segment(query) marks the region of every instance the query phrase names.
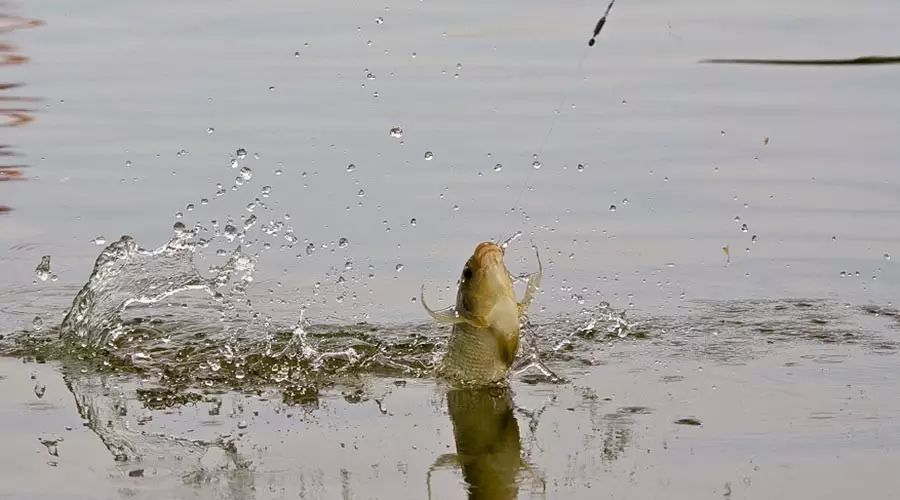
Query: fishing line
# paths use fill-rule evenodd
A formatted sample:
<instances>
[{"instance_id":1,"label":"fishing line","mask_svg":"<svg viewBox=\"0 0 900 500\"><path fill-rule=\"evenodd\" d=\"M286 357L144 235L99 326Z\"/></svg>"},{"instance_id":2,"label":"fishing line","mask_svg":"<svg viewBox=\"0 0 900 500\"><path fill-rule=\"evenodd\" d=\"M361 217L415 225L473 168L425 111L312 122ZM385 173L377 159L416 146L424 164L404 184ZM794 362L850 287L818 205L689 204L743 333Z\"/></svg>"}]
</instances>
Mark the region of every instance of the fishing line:
<instances>
[{"instance_id":1,"label":"fishing line","mask_svg":"<svg viewBox=\"0 0 900 500\"><path fill-rule=\"evenodd\" d=\"M571 94L575 90L570 87L562 96L557 106L554 110L554 116L549 127L540 144L535 156L535 161L539 161L555 129L557 123ZM583 73L583 65L587 57L589 48L595 45L597 37L605 25L608 17L616 0L611 0L607 6L602 17L598 21L594 27L592 35L587 44L579 60L576 72L580 78ZM528 186L528 183L535 168L533 168L528 173L517 195L514 203L509 213L515 213L521 201ZM514 235L502 242L503 248L516 239L521 236L522 232L516 232ZM434 255L433 249L428 252L429 258ZM499 244L502 240L501 236L496 239ZM451 171L456 166L451 163Z\"/></svg>"},{"instance_id":2,"label":"fishing line","mask_svg":"<svg viewBox=\"0 0 900 500\"><path fill-rule=\"evenodd\" d=\"M570 88L562 97L558 105L554 110L554 115L549 128L542 141L535 155L535 162L539 162L543 154L545 148L556 126L558 120L573 90ZM579 61L576 72L581 77L584 62L587 56L589 48L595 45L597 37L605 25L608 17L616 0L611 0L602 16L595 25L592 35L587 44ZM511 212L515 212L528 186L528 182L536 168L533 168L527 175L513 205Z\"/></svg>"}]
</instances>

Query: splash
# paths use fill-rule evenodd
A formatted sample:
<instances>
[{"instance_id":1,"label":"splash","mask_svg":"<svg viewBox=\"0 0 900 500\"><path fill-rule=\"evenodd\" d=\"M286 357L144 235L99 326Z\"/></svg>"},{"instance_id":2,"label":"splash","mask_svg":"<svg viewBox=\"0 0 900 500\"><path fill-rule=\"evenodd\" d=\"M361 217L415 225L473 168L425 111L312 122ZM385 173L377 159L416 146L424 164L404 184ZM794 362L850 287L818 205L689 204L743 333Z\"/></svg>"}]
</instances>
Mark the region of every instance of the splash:
<instances>
[{"instance_id":1,"label":"splash","mask_svg":"<svg viewBox=\"0 0 900 500\"><path fill-rule=\"evenodd\" d=\"M76 296L60 327L60 336L69 341L75 341L86 347L97 347L113 342L131 330L122 320L121 313L132 304L154 304L176 293L188 290L202 290L221 302L226 297L219 291L234 280L234 292L242 292L252 279L256 259L243 253L238 245L224 265L211 268L213 276L203 277L194 265L193 254L209 242L197 237L198 229L186 230L180 223L176 225L176 234L166 245L151 251L140 248L132 237L126 235L104 248L96 260L90 278Z\"/></svg>"}]
</instances>

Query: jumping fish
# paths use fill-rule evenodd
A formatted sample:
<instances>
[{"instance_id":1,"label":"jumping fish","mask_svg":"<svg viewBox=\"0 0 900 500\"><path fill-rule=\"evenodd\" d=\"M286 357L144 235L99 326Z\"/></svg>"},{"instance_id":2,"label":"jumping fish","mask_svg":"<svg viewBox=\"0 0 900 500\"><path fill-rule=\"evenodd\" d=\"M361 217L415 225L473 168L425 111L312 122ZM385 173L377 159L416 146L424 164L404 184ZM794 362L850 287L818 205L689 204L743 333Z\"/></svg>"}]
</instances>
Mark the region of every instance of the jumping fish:
<instances>
[{"instance_id":1,"label":"jumping fish","mask_svg":"<svg viewBox=\"0 0 900 500\"><path fill-rule=\"evenodd\" d=\"M466 385L485 385L503 383L516 356L519 346L521 323L540 285L542 270L538 253L538 270L526 277L527 285L523 298L517 302L513 286L514 278L509 272L503 260L506 246L490 242L484 242L479 244L465 265L461 274L455 306L436 311L429 308L424 298L424 284L422 288L422 304L429 315L439 323L454 325L446 352L438 367L438 374L451 381Z\"/></svg>"}]
</instances>

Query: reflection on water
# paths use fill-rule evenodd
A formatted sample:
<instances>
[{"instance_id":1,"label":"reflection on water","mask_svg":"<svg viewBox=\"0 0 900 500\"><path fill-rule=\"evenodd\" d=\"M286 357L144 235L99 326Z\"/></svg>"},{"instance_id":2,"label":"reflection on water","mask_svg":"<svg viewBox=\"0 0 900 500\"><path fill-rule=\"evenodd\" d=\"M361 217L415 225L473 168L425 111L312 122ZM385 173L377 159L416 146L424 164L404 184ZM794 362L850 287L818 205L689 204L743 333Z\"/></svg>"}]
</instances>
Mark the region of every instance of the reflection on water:
<instances>
[{"instance_id":1,"label":"reflection on water","mask_svg":"<svg viewBox=\"0 0 900 500\"><path fill-rule=\"evenodd\" d=\"M34 120L35 109L30 106L37 99L9 94L22 86L20 82L0 82L0 114L5 118L0 126L5 127L19 127L27 124ZM21 156L11 145L0 144L0 181L25 180L23 170L27 165L16 162L13 158ZM42 21L25 18L5 13L0 10L0 34L7 34L17 30L37 27L43 25ZM28 57L21 54L16 46L0 40L0 66L11 66L22 65L29 61ZM0 213L10 211L10 207L0 203ZM9 8L5 5L0 3L0 9Z\"/></svg>"},{"instance_id":2,"label":"reflection on water","mask_svg":"<svg viewBox=\"0 0 900 500\"><path fill-rule=\"evenodd\" d=\"M521 445L518 424L512 410L512 395L508 389L453 389L447 393L447 402L456 445L456 461L467 484L470 499L516 499L518 492L516 478L523 465L521 457Z\"/></svg>"}]
</instances>

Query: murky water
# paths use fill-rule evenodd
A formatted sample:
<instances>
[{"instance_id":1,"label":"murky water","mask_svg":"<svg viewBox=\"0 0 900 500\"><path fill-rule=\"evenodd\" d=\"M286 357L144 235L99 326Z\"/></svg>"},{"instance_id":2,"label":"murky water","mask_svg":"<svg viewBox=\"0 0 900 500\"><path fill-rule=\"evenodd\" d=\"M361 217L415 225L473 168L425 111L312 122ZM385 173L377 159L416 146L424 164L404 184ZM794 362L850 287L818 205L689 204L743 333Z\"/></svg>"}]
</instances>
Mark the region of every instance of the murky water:
<instances>
[{"instance_id":1,"label":"murky water","mask_svg":"<svg viewBox=\"0 0 900 500\"><path fill-rule=\"evenodd\" d=\"M0 498L783 498L843 498L862 491L879 498L896 496L900 435L896 394L900 324L900 212L898 67L896 60L900 6L893 1L724 4L709 1L631 3L619 0L592 48L586 44L605 4L495 1L488 6L423 2L363 6L343 2L193 3L176 5L37 2L0 4L0 114L7 118L0 143L0 182L0 196L0 436ZM521 231L506 253L513 274L533 271L532 243L544 258L543 288L532 306L519 358L540 358L562 381L532 369L512 375L509 389L454 390L431 375L450 331L429 322L418 299L423 282L434 305L452 303L460 268L478 241L505 239ZM872 56L877 64L821 64ZM787 64L700 64L707 59Z\"/></svg>"}]
</instances>

